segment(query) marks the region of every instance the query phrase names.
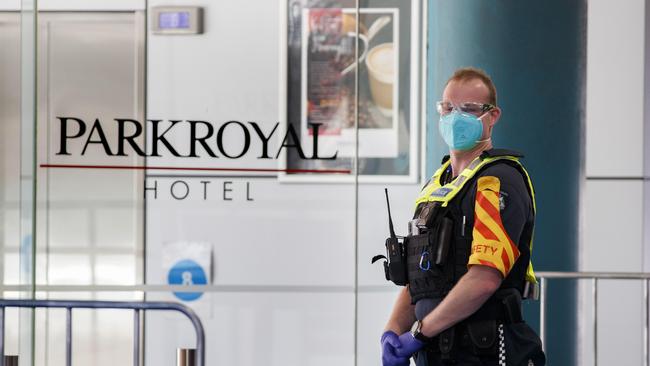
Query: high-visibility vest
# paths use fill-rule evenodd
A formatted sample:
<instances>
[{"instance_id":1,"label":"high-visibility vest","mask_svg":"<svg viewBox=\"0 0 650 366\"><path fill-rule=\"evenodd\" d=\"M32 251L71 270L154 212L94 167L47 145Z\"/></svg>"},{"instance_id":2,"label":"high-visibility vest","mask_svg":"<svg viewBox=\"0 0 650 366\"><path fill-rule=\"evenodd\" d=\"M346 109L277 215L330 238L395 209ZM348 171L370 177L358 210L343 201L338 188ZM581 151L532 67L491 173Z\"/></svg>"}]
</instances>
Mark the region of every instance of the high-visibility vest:
<instances>
[{"instance_id":1,"label":"high-visibility vest","mask_svg":"<svg viewBox=\"0 0 650 366\"><path fill-rule=\"evenodd\" d=\"M528 191L532 200L533 212L535 215L536 210L534 189L529 174L519 160L520 155L511 151L501 150L496 149L487 151L472 161L457 177L447 184L440 185L440 177L449 167L451 162L448 158L434 174L428 183L424 187L415 201L415 205L416 209L421 204L429 202L439 202L442 207L447 207L458 194L466 184L473 181L476 174L484 168L490 165L501 163L509 163L516 168L523 176L527 184ZM526 280L536 285L537 281L533 269L532 260L530 260L526 271ZM533 241L533 234L528 245L532 259Z\"/></svg>"}]
</instances>

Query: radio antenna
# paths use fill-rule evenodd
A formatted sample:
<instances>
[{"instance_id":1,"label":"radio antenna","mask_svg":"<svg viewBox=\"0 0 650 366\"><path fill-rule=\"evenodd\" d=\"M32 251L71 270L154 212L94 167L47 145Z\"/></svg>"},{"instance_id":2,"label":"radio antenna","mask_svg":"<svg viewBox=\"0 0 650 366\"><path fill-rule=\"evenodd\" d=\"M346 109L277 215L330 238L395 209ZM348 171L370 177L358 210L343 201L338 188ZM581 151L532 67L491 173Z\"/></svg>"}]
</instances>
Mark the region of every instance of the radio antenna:
<instances>
[{"instance_id":1,"label":"radio antenna","mask_svg":"<svg viewBox=\"0 0 650 366\"><path fill-rule=\"evenodd\" d=\"M387 187L386 189L385 187L385 193L388 211L389 227L390 234L391 238L395 238L396 237L392 220L390 206Z\"/></svg>"}]
</instances>

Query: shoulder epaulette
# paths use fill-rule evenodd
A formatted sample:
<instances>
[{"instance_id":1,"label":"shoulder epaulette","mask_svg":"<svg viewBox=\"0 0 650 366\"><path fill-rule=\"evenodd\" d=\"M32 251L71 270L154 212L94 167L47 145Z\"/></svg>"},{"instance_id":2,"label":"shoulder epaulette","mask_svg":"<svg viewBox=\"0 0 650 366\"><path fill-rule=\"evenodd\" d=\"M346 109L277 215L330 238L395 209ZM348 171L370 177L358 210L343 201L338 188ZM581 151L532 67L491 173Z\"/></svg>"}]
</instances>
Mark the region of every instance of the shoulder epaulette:
<instances>
[{"instance_id":1,"label":"shoulder epaulette","mask_svg":"<svg viewBox=\"0 0 650 366\"><path fill-rule=\"evenodd\" d=\"M490 157L511 156L518 158L523 158L524 156L523 154L519 152L514 150L502 149L489 149L491 150L486 150L482 152L481 157L483 159Z\"/></svg>"}]
</instances>

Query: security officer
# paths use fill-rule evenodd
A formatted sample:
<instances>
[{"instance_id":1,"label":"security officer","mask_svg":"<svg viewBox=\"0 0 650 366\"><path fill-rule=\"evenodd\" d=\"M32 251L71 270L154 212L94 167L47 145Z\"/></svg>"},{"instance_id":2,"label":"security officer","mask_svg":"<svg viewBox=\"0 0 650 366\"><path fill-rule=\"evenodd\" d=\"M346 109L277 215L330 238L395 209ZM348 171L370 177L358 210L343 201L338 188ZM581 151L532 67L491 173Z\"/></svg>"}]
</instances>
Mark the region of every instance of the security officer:
<instances>
[{"instance_id":1,"label":"security officer","mask_svg":"<svg viewBox=\"0 0 650 366\"><path fill-rule=\"evenodd\" d=\"M496 89L490 77L480 69L461 68L449 79L437 108L440 115L439 130L450 150L442 165L422 190L417 200L414 218L409 224L409 234L404 241L402 252L389 254L389 261L385 264L387 277L394 282L405 286L398 297L381 339L383 366L408 366L410 356L414 356L417 366L447 365L543 365L545 361L539 338L521 319L521 300L536 283L530 260L535 212L534 193L529 176L519 161L521 154L492 148L491 133L501 114L496 99Z\"/></svg>"}]
</instances>

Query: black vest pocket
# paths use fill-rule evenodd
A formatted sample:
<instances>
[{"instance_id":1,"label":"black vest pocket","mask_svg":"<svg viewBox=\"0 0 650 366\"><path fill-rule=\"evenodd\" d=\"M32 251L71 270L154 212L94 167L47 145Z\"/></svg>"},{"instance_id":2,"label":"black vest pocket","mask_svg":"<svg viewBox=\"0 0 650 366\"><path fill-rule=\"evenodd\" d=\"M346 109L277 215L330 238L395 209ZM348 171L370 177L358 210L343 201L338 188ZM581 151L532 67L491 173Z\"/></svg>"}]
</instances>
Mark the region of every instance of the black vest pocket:
<instances>
[{"instance_id":1,"label":"black vest pocket","mask_svg":"<svg viewBox=\"0 0 650 366\"><path fill-rule=\"evenodd\" d=\"M431 240L431 232L422 234L411 236L406 239L406 255L409 289L413 303L422 298L439 298L443 297L445 279L440 267L435 264L436 259L437 247L436 243Z\"/></svg>"}]
</instances>

